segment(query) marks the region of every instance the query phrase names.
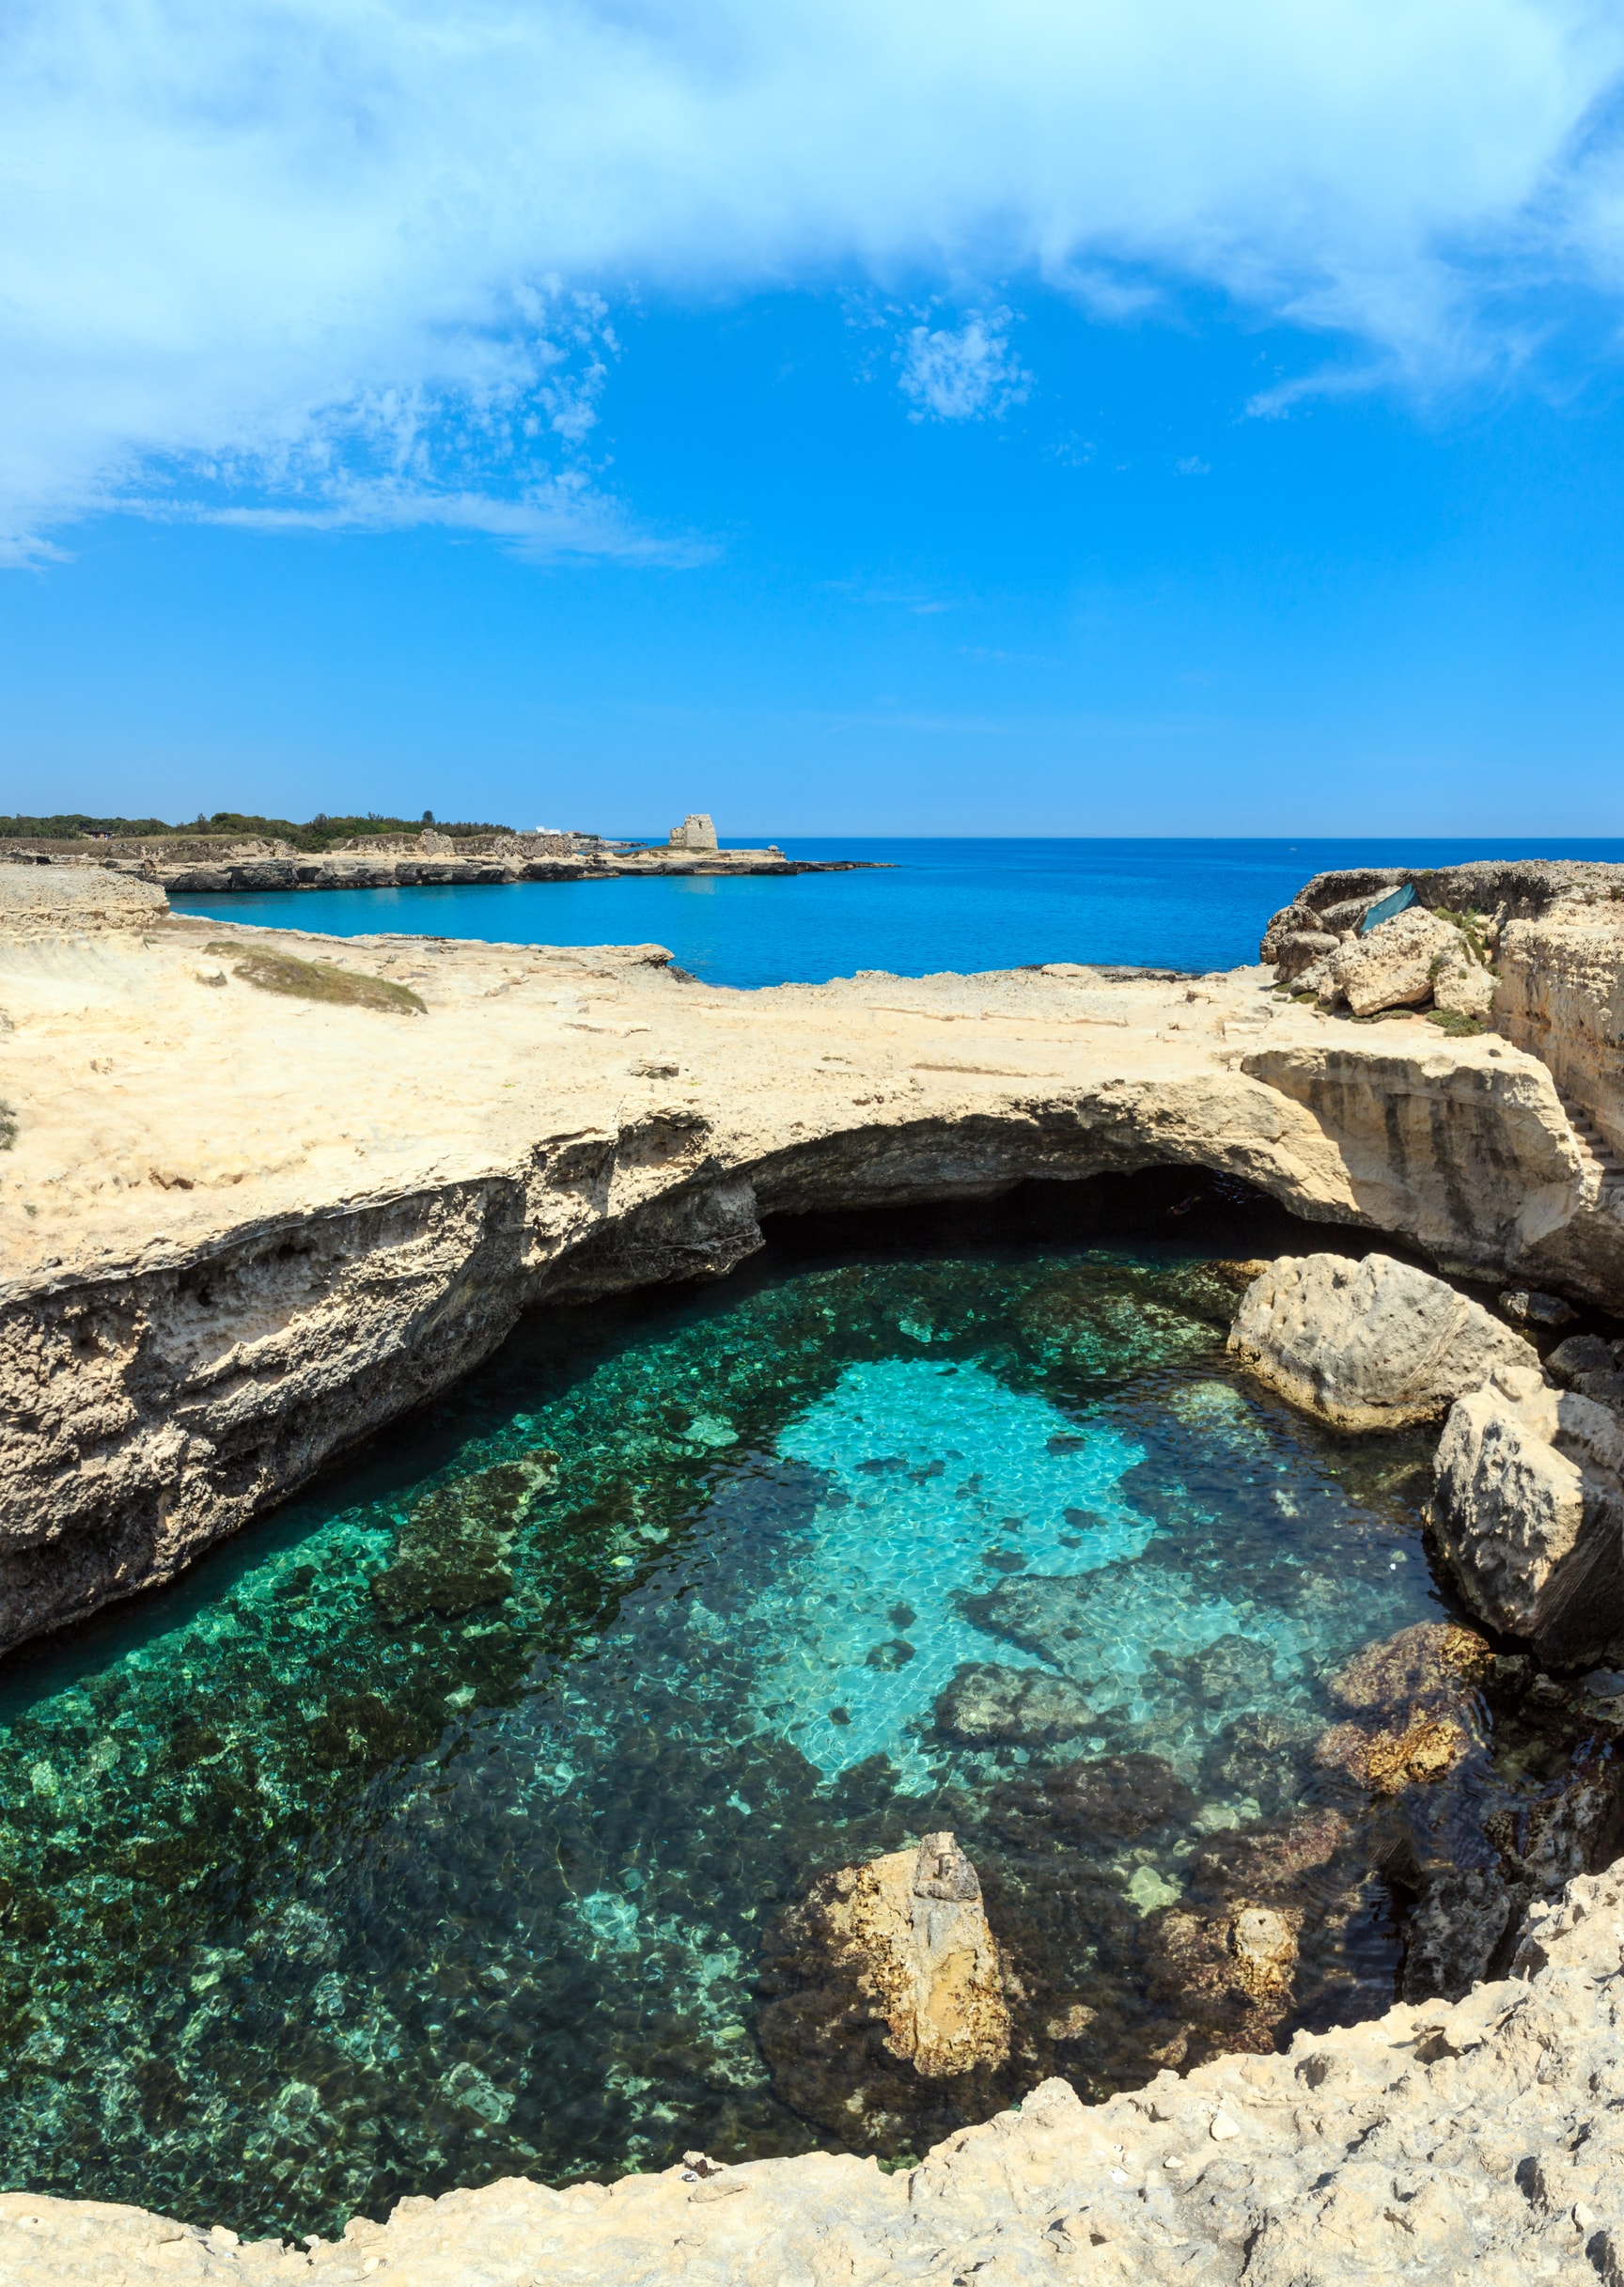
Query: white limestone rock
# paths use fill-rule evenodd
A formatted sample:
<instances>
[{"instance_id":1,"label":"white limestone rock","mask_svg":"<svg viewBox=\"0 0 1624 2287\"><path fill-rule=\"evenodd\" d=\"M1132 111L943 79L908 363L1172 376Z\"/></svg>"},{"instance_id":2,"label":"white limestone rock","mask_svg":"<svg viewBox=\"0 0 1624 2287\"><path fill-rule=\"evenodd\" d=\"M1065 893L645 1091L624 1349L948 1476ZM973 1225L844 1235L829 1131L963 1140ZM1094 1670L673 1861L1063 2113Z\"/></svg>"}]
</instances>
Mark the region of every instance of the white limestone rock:
<instances>
[{"instance_id":1,"label":"white limestone rock","mask_svg":"<svg viewBox=\"0 0 1624 2287\"><path fill-rule=\"evenodd\" d=\"M1624 1656L1624 1423L1616 1412L1575 1392L1551 1388L1533 1376L1500 1373L1491 1386L1461 1397L1451 1410L1435 1460L1434 1525L1441 1549L1470 1608L1495 1629L1528 1640L1541 1658L1555 1666L1578 1666Z\"/></svg>"},{"instance_id":2,"label":"white limestone rock","mask_svg":"<svg viewBox=\"0 0 1624 2287\"><path fill-rule=\"evenodd\" d=\"M1437 1277L1376 1252L1358 1261L1330 1253L1279 1260L1245 1291L1227 1344L1243 1368L1320 1419L1343 1431L1384 1430L1438 1418L1465 1392L1482 1387L1498 1368L1532 1370L1538 1381L1538 1355L1524 1339Z\"/></svg>"},{"instance_id":3,"label":"white limestone rock","mask_svg":"<svg viewBox=\"0 0 1624 2287\"><path fill-rule=\"evenodd\" d=\"M0 939L75 938L147 929L166 916L166 893L156 884L93 866L34 866L0 860Z\"/></svg>"},{"instance_id":4,"label":"white limestone rock","mask_svg":"<svg viewBox=\"0 0 1624 2287\"><path fill-rule=\"evenodd\" d=\"M1442 963L1433 980L1433 1004L1438 1010L1486 1021L1493 1010L1496 984L1493 973L1471 957L1460 939L1459 952Z\"/></svg>"},{"instance_id":5,"label":"white limestone rock","mask_svg":"<svg viewBox=\"0 0 1624 2287\"><path fill-rule=\"evenodd\" d=\"M1439 968L1459 957L1462 944L1458 930L1424 908L1412 907L1366 934L1345 943L1327 961L1331 987L1321 997L1345 999L1355 1015L1373 1014L1385 1010L1424 1004L1431 998Z\"/></svg>"}]
</instances>

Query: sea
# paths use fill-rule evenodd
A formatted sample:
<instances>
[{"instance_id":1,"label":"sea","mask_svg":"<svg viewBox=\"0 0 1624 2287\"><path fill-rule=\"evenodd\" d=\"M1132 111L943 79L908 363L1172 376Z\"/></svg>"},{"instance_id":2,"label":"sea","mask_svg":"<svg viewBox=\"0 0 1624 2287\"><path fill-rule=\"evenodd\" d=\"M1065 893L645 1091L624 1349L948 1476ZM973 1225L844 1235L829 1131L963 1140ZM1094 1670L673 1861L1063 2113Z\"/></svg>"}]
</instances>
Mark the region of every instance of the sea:
<instances>
[{"instance_id":1,"label":"sea","mask_svg":"<svg viewBox=\"0 0 1624 2287\"><path fill-rule=\"evenodd\" d=\"M861 860L884 870L788 877L689 877L211 897L173 896L176 910L239 922L350 936L396 932L486 941L566 945L659 943L678 964L711 984L742 988L826 980L869 969L905 975L981 971L1048 962L1122 963L1203 973L1255 960L1263 924L1316 871L1361 866L1437 866L1481 858L1528 856L1624 860L1624 838L1538 841L1518 838L783 838L790 858Z\"/></svg>"}]
</instances>

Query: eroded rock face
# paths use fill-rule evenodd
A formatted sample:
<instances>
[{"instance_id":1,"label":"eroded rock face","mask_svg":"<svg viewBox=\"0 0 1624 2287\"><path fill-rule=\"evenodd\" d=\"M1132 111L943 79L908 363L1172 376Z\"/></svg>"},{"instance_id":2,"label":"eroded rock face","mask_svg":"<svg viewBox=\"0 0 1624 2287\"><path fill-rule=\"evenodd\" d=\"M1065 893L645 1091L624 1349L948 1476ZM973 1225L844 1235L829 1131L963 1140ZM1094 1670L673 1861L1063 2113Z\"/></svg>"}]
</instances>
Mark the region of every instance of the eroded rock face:
<instances>
[{"instance_id":1,"label":"eroded rock face","mask_svg":"<svg viewBox=\"0 0 1624 2287\"><path fill-rule=\"evenodd\" d=\"M167 901L163 890L152 884L108 872L98 867L25 866L0 860L0 937L22 941L54 937L95 936L110 932L133 932L150 926L167 914Z\"/></svg>"},{"instance_id":2,"label":"eroded rock face","mask_svg":"<svg viewBox=\"0 0 1624 2287\"><path fill-rule=\"evenodd\" d=\"M1277 980L1281 985L1300 981L1338 950L1342 939L1320 931L1307 930L1280 938L1273 957Z\"/></svg>"},{"instance_id":3,"label":"eroded rock face","mask_svg":"<svg viewBox=\"0 0 1624 2287\"><path fill-rule=\"evenodd\" d=\"M1332 1427L1348 1431L1392 1429L1441 1418L1461 1393L1481 1386L1498 1366L1537 1366L1535 1353L1522 1338L1439 1278L1377 1253L1356 1262L1341 1255L1281 1258L1245 1292L1227 1345L1244 1368Z\"/></svg>"},{"instance_id":4,"label":"eroded rock face","mask_svg":"<svg viewBox=\"0 0 1624 2287\"><path fill-rule=\"evenodd\" d=\"M1616 1412L1575 1392L1547 1387L1538 1372L1499 1371L1491 1386L1460 1398L1450 1412L1435 1460L1434 1523L1440 1548L1470 1607L1495 1629L1528 1639L1540 1658L1572 1668L1624 1655L1624 1422Z\"/></svg>"},{"instance_id":5,"label":"eroded rock face","mask_svg":"<svg viewBox=\"0 0 1624 2287\"><path fill-rule=\"evenodd\" d=\"M1585 1108L1615 1155L1624 1151L1624 1089L1619 1054L1624 1045L1624 903L1617 882L1593 891L1594 902L1579 898L1566 901L1539 917L1508 921L1500 940L1498 1021L1507 1037L1546 1060L1568 1099Z\"/></svg>"}]
</instances>

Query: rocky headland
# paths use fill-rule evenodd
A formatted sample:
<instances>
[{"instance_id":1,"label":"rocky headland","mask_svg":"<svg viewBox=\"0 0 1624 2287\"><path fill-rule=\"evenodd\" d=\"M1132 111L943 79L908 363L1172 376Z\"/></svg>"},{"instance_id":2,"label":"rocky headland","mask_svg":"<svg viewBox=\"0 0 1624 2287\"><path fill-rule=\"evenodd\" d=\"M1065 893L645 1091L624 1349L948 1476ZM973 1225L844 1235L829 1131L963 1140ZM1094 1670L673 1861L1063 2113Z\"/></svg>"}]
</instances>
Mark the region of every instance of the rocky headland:
<instances>
[{"instance_id":1,"label":"rocky headland","mask_svg":"<svg viewBox=\"0 0 1624 2287\"><path fill-rule=\"evenodd\" d=\"M286 842L199 835L63 845L0 843L0 862L70 872L108 871L189 895L443 886L492 886L525 882L554 883L666 876L780 876L870 869L870 861L790 859L775 849L620 848L589 838L553 835L487 835L461 839L429 830L416 837L372 835L323 851L302 851Z\"/></svg>"},{"instance_id":2,"label":"rocky headland","mask_svg":"<svg viewBox=\"0 0 1624 2287\"><path fill-rule=\"evenodd\" d=\"M975 2276L1329 2282L1391 2276L1624 2280L1624 2087L1613 2063L1624 1932L1618 1841L1624 1595L1624 895L1620 869L1532 865L1320 876L1269 926L1260 966L1207 977L1076 966L732 993L683 979L660 948L552 948L237 930L169 915L160 885L102 869L0 868L0 1192L5 1199L0 1642L13 1643L161 1580L492 1351L525 1309L732 1269L773 1214L991 1197L1020 1183L1171 1166L1252 1186L1309 1223L1384 1238L1394 1252L1309 1251L1239 1269L1236 1363L1342 1433L1437 1423L1431 1533L1463 1620L1376 1644L1332 1680L1340 1719L1313 1751L1365 1797L1445 1806L1411 1821L1409 1999L1381 2019L1273 2045L1310 1929L1295 1877L1340 1848L1335 1816L1212 1840L1181 1901L1143 1901L1166 1988L1209 2027L1193 2070L1088 2108L1058 2079L891 2175L850 2156L688 2169L559 2193L515 2182L402 2205L328 2248L256 2247L126 2209L6 2195L0 2261L18 2280L389 2274L412 2281L963 2279ZM1023 2010L970 1863L948 1834L829 1874L788 1919L762 2045L790 2076L820 2053L802 2110L818 2119L845 2066L1002 2090ZM1539 1817L1454 1863L1446 1849L1486 1694L1590 1737ZM959 1671L936 1719L962 1738L1076 1735L1065 1673L1021 1681L991 1666Z\"/></svg>"}]
</instances>

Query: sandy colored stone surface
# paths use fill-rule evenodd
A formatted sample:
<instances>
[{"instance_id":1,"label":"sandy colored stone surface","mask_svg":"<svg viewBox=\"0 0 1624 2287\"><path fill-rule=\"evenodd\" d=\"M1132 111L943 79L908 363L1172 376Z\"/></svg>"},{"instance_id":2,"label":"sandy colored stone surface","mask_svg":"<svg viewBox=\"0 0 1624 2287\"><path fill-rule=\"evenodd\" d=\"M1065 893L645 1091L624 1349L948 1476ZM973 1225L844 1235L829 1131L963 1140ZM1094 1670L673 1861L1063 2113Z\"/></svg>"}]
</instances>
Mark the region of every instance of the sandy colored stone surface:
<instances>
[{"instance_id":1,"label":"sandy colored stone surface","mask_svg":"<svg viewBox=\"0 0 1624 2287\"><path fill-rule=\"evenodd\" d=\"M1527 1341L1445 1281L1378 1252L1356 1261L1333 1253L1277 1259L1245 1290L1227 1345L1244 1368L1320 1419L1348 1432L1389 1430L1443 1418L1457 1398L1486 1384L1497 1367L1538 1368L1538 1355Z\"/></svg>"},{"instance_id":2,"label":"sandy colored stone surface","mask_svg":"<svg viewBox=\"0 0 1624 2287\"><path fill-rule=\"evenodd\" d=\"M1194 979L1077 967L910 979L870 973L827 985L744 993L681 980L659 948L556 948L240 930L171 916L145 927L44 936L6 925L9 887L54 869L0 868L0 1102L16 1135L0 1158L0 1645L174 1574L203 1547L304 1482L333 1455L455 1380L497 1345L523 1308L655 1280L726 1272L758 1243L761 1214L989 1195L1018 1181L1174 1163L1243 1178L1305 1216L1405 1232L1446 1264L1624 1294L1624 1218L1601 1207L1546 1066L1496 1038L1449 1040L1415 1017L1359 1026L1274 995L1267 970ZM389 981L422 1000L422 1015L259 991L237 974L255 947Z\"/></svg>"},{"instance_id":3,"label":"sandy colored stone surface","mask_svg":"<svg viewBox=\"0 0 1624 2287\"><path fill-rule=\"evenodd\" d=\"M1495 1019L1507 1037L1547 1059L1561 1089L1592 1112L1601 1135L1614 1154L1624 1153L1624 904L1611 898L1566 903L1542 919L1510 921L1502 936Z\"/></svg>"},{"instance_id":4,"label":"sandy colored stone surface","mask_svg":"<svg viewBox=\"0 0 1624 2287\"><path fill-rule=\"evenodd\" d=\"M889 2287L889 2282L1203 2282L1203 2287L1366 2287L1400 2279L1422 2287L1616 2287L1624 2265L1624 1867L1572 1882L1561 1904L1534 1913L1510 1979L1479 1986L1464 2002L1399 2005L1373 2023L1295 2038L1288 2054L1231 2057L1088 2107L1061 2080L1045 2081L1016 2109L950 2138L917 2167L883 2175L873 2161L822 2154L551 2190L518 2179L400 2203L385 2223L356 2219L338 2242L308 2248L234 2245L221 2228L183 2227L135 2210L11 2193L0 2197L0 2279L8 2287L144 2287L164 2280L378 2280L391 2287ZM1238 1935L1249 1972L1265 1987L1290 1937L1261 1913Z\"/></svg>"},{"instance_id":5,"label":"sandy colored stone surface","mask_svg":"<svg viewBox=\"0 0 1624 2287\"><path fill-rule=\"evenodd\" d=\"M998 1950L987 1921L977 1874L951 1833L927 1835L920 1844L829 1875L820 1886L815 1903L834 1970L851 1975L884 2023L886 2045L893 2056L928 2079L960 2074L981 2064L1002 2065L1009 2051L1009 2023Z\"/></svg>"},{"instance_id":6,"label":"sandy colored stone surface","mask_svg":"<svg viewBox=\"0 0 1624 2287\"><path fill-rule=\"evenodd\" d=\"M101 934L105 932L139 930L165 917L168 904L164 891L152 884L99 869L89 873L48 868L8 867L0 885L0 926L11 939Z\"/></svg>"}]
</instances>

